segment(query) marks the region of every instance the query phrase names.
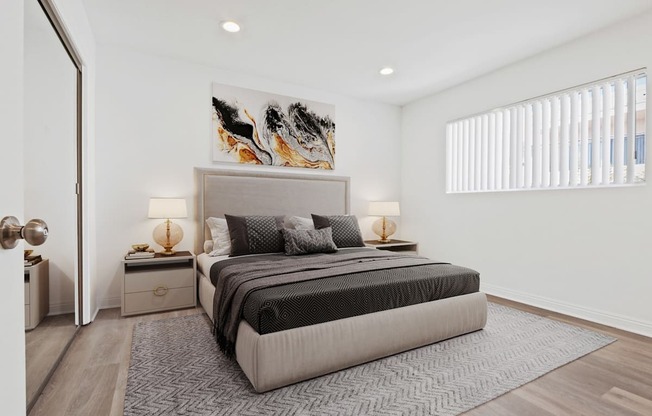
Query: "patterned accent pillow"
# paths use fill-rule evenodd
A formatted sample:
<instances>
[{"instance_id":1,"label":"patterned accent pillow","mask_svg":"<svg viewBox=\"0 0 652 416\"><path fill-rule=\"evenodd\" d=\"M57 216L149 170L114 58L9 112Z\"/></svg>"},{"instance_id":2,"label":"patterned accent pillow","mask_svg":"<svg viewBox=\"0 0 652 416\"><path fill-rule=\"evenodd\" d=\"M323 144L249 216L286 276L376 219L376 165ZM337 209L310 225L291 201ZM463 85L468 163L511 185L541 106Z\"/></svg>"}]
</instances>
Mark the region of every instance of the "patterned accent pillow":
<instances>
[{"instance_id":1,"label":"patterned accent pillow","mask_svg":"<svg viewBox=\"0 0 652 416\"><path fill-rule=\"evenodd\" d=\"M337 247L333 241L331 228L327 227L319 230L303 230L283 229L282 231L285 244L285 255L296 255L316 253L331 253L337 251Z\"/></svg>"},{"instance_id":2,"label":"patterned accent pillow","mask_svg":"<svg viewBox=\"0 0 652 416\"><path fill-rule=\"evenodd\" d=\"M338 248L353 247L363 247L365 246L359 227L357 219L354 215L323 216L312 214L313 221L316 229L321 229L331 227L333 240Z\"/></svg>"},{"instance_id":3,"label":"patterned accent pillow","mask_svg":"<svg viewBox=\"0 0 652 416\"><path fill-rule=\"evenodd\" d=\"M284 216L240 216L224 215L228 226L231 243L231 256L237 256L249 254L259 254L280 252L284 252L284 242L281 230L283 229Z\"/></svg>"}]
</instances>

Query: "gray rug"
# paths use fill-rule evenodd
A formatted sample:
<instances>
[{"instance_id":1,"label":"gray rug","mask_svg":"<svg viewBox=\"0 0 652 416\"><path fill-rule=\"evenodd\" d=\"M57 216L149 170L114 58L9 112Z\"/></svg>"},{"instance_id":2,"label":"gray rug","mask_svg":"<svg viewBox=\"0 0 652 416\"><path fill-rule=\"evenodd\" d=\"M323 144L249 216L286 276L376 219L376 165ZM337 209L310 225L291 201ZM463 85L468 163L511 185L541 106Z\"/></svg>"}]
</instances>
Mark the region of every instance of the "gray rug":
<instances>
[{"instance_id":1,"label":"gray rug","mask_svg":"<svg viewBox=\"0 0 652 416\"><path fill-rule=\"evenodd\" d=\"M126 415L455 415L471 409L535 379L550 371L613 342L613 338L601 334L495 304L489 304L489 320L484 330L393 356L263 394L256 394L236 363L223 358L211 334L209 321L205 314L139 323L134 331L124 410Z\"/></svg>"}]
</instances>

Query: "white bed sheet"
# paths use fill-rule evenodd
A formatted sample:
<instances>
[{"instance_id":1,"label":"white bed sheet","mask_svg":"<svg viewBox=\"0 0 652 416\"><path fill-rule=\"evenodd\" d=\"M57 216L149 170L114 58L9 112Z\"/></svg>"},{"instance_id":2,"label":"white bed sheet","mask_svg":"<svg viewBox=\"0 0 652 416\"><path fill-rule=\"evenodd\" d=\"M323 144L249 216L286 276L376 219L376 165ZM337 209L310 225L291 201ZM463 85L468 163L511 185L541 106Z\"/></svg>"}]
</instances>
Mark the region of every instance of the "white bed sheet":
<instances>
[{"instance_id":1,"label":"white bed sheet","mask_svg":"<svg viewBox=\"0 0 652 416\"><path fill-rule=\"evenodd\" d=\"M213 264L218 262L229 258L229 255L224 255L216 256L212 257L205 253L202 253L197 256L197 262L198 270L205 276L210 276L210 270Z\"/></svg>"},{"instance_id":2,"label":"white bed sheet","mask_svg":"<svg viewBox=\"0 0 652 416\"><path fill-rule=\"evenodd\" d=\"M202 273L202 274L210 279L210 270L212 266L216 263L233 257L227 255L211 256L205 253L201 253L197 258L198 268ZM239 257L244 257L266 255L277 254L279 253L271 253L267 254L253 254L238 256Z\"/></svg>"}]
</instances>

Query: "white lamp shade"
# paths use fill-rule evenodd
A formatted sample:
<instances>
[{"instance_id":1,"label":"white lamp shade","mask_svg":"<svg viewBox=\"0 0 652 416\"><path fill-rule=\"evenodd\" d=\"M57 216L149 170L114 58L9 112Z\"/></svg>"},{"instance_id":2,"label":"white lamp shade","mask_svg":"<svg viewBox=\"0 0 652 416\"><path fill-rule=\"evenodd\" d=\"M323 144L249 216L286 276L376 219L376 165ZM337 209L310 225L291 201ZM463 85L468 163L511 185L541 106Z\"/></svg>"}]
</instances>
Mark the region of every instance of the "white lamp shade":
<instances>
[{"instance_id":1,"label":"white lamp shade","mask_svg":"<svg viewBox=\"0 0 652 416\"><path fill-rule=\"evenodd\" d=\"M187 218L187 207L185 199L169 198L151 198L149 204L149 209L148 218L163 218L167 219L172 218Z\"/></svg>"},{"instance_id":2,"label":"white lamp shade","mask_svg":"<svg viewBox=\"0 0 652 416\"><path fill-rule=\"evenodd\" d=\"M388 202L386 201L374 201L369 203L369 215L374 216L400 216L399 202L393 201Z\"/></svg>"}]
</instances>

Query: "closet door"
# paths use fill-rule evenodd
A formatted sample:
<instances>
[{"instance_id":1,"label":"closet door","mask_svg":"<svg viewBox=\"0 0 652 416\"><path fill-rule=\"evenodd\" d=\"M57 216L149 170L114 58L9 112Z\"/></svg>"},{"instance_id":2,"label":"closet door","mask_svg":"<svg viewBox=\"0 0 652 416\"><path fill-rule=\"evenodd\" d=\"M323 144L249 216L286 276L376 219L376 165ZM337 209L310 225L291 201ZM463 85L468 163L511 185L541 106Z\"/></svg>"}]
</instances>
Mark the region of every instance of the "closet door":
<instances>
[{"instance_id":1,"label":"closet door","mask_svg":"<svg viewBox=\"0 0 652 416\"><path fill-rule=\"evenodd\" d=\"M80 72L45 11L46 3L35 0L25 0L24 5L24 31L23 150L24 218L41 218L48 224L49 236L42 245L31 245L27 240L23 248L33 251L32 256L38 256L32 266L26 262L24 272L20 275L24 281L25 340L27 409L35 403L53 369L76 333L78 320L77 283L79 279L79 234L78 189L79 87Z\"/></svg>"}]
</instances>

